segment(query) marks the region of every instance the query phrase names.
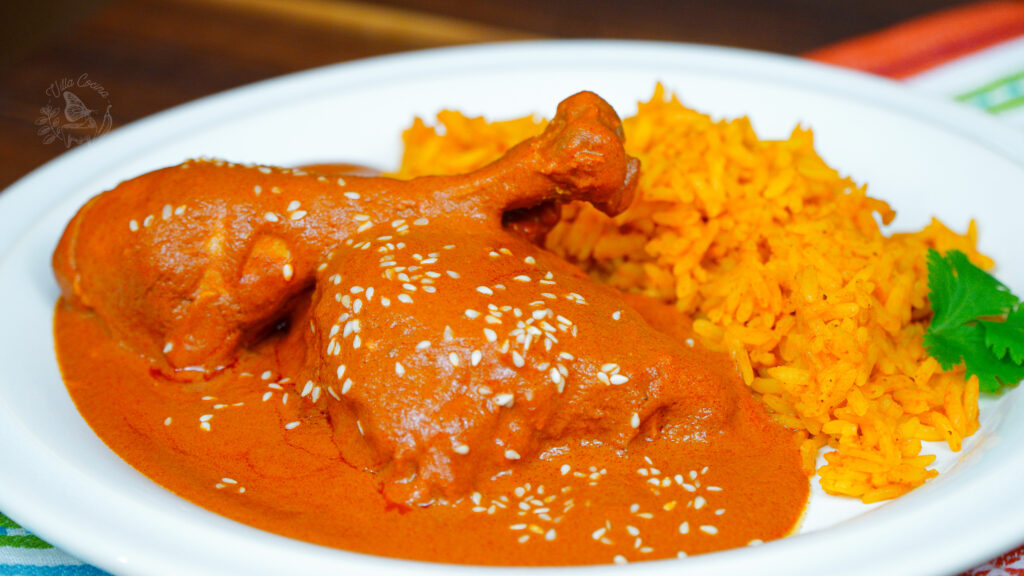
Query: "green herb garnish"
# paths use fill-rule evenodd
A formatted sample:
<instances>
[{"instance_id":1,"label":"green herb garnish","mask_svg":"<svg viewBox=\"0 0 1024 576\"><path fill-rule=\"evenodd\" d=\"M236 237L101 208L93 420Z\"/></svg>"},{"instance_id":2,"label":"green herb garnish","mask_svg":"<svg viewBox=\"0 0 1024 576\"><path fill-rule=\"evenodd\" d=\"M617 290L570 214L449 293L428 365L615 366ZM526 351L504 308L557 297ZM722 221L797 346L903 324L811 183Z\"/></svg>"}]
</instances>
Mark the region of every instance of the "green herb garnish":
<instances>
[{"instance_id":1,"label":"green herb garnish","mask_svg":"<svg viewBox=\"0 0 1024 576\"><path fill-rule=\"evenodd\" d=\"M927 257L929 294L934 316L924 336L924 345L945 371L963 362L968 376L978 376L980 391L997 392L1004 387L1018 384L1024 377L1024 307L1019 299L1003 284L983 270L972 264L964 253L953 249L944 255L930 249Z\"/></svg>"}]
</instances>

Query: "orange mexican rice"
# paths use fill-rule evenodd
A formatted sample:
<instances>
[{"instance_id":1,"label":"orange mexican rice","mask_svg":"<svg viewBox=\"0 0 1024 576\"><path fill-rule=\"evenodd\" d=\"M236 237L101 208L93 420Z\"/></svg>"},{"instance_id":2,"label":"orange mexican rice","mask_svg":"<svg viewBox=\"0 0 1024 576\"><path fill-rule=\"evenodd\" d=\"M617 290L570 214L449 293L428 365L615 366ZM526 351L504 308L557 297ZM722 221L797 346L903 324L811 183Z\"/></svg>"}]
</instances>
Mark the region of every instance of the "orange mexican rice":
<instances>
[{"instance_id":1,"label":"orange mexican rice","mask_svg":"<svg viewBox=\"0 0 1024 576\"><path fill-rule=\"evenodd\" d=\"M796 431L807 471L813 470L823 446L825 464L816 470L826 493L859 497L866 503L896 497L938 474L928 468L935 457L921 454L923 441L945 441L954 452L978 427L978 386L976 378L965 381L962 369L944 373L921 345L931 312L927 296L926 249L961 250L983 268L993 264L977 250L974 223L963 236L936 221L917 233L884 235L878 221L888 224L895 214L885 202L868 196L865 187L841 176L816 154L811 131L797 127L786 141L759 140L746 118L718 121L686 107L658 86L650 102L639 104L637 114L624 122L627 151L643 162L637 201L626 212L612 219L585 204L565 206L562 221L547 237L547 248L583 266L594 278L628 292L642 293L669 302L694 319L693 330L709 346L731 352L745 381L781 423ZM529 117L496 123L447 111L439 114L437 128L418 120L405 132L405 151L399 177L464 172L496 158L515 143L542 130L543 122Z\"/></svg>"}]
</instances>

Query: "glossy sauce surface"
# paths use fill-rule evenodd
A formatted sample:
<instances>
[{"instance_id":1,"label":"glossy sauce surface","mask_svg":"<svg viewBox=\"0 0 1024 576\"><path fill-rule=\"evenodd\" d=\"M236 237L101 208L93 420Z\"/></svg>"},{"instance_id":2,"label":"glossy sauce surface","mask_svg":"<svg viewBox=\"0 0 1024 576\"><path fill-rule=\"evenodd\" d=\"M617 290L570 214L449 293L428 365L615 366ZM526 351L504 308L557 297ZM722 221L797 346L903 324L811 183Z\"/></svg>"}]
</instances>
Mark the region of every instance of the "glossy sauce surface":
<instances>
[{"instance_id":1,"label":"glossy sauce surface","mask_svg":"<svg viewBox=\"0 0 1024 576\"><path fill-rule=\"evenodd\" d=\"M315 543L393 557L469 564L554 565L624 562L702 553L779 538L794 530L807 500L808 486L792 434L773 422L743 384L731 360L696 346L684 319L662 304L626 298L536 244L567 200L587 201L612 216L629 206L640 164L624 152L619 118L597 95L581 93L564 100L546 130L475 173L404 181L350 175L350 167L322 166L301 170L197 160L142 175L92 199L70 223L53 257L63 295L56 312L56 344L63 377L83 417L115 452L149 478L202 507L256 527Z\"/></svg>"},{"instance_id":2,"label":"glossy sauce surface","mask_svg":"<svg viewBox=\"0 0 1024 576\"><path fill-rule=\"evenodd\" d=\"M141 473L186 499L235 520L276 533L324 545L385 556L457 563L513 565L564 565L635 561L714 551L782 537L795 527L806 501L809 483L800 470L790 434L769 421L755 402L744 404L735 426L717 443L700 449L669 442L634 444L624 453L576 441L547 449L538 460L519 464L457 501L423 507L395 504L385 499L375 475L349 465L340 457L326 415L302 402L288 378L301 364L300 337L285 330L245 354L235 367L210 380L184 386L159 377L144 360L112 340L94 314L58 305L56 321L57 348L68 389L84 417L107 444ZM696 358L735 379L729 360L706 351L696 351Z\"/></svg>"}]
</instances>

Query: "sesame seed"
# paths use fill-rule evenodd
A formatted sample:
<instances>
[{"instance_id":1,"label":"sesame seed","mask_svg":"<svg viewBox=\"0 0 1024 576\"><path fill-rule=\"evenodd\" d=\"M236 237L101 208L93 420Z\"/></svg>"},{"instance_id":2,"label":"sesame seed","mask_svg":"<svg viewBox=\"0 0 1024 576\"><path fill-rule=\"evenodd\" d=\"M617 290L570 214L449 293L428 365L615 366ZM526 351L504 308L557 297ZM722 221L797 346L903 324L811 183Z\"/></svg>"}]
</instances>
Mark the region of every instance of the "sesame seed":
<instances>
[{"instance_id":1,"label":"sesame seed","mask_svg":"<svg viewBox=\"0 0 1024 576\"><path fill-rule=\"evenodd\" d=\"M263 372L261 375L261 379L264 380L268 380L272 378L272 372L268 370L268 371Z\"/></svg>"},{"instance_id":2,"label":"sesame seed","mask_svg":"<svg viewBox=\"0 0 1024 576\"><path fill-rule=\"evenodd\" d=\"M143 226L146 227L150 226L154 220L154 219L153 215L147 215L145 219L143 221Z\"/></svg>"},{"instance_id":3,"label":"sesame seed","mask_svg":"<svg viewBox=\"0 0 1024 576\"><path fill-rule=\"evenodd\" d=\"M563 378L556 368L552 368L549 374L551 379L556 385L562 382Z\"/></svg>"},{"instance_id":4,"label":"sesame seed","mask_svg":"<svg viewBox=\"0 0 1024 576\"><path fill-rule=\"evenodd\" d=\"M347 394L349 390L350 390L354 383L351 379L346 379L343 384L342 387L342 395L343 395Z\"/></svg>"},{"instance_id":5,"label":"sesame seed","mask_svg":"<svg viewBox=\"0 0 1024 576\"><path fill-rule=\"evenodd\" d=\"M285 429L290 430L294 429L300 425L300 421L294 421L285 425Z\"/></svg>"},{"instance_id":6,"label":"sesame seed","mask_svg":"<svg viewBox=\"0 0 1024 576\"><path fill-rule=\"evenodd\" d=\"M706 499L701 496L697 496L694 500L694 509L699 510L706 505Z\"/></svg>"},{"instance_id":7,"label":"sesame seed","mask_svg":"<svg viewBox=\"0 0 1024 576\"><path fill-rule=\"evenodd\" d=\"M480 293L486 295L492 295L494 294L493 290L485 286L479 286L475 289Z\"/></svg>"},{"instance_id":8,"label":"sesame seed","mask_svg":"<svg viewBox=\"0 0 1024 576\"><path fill-rule=\"evenodd\" d=\"M346 181L342 178L339 177L337 180L337 185L340 186L344 186L346 185Z\"/></svg>"},{"instance_id":9,"label":"sesame seed","mask_svg":"<svg viewBox=\"0 0 1024 576\"><path fill-rule=\"evenodd\" d=\"M382 296L380 299L380 304L384 307L389 307L390 305L390 299Z\"/></svg>"},{"instance_id":10,"label":"sesame seed","mask_svg":"<svg viewBox=\"0 0 1024 576\"><path fill-rule=\"evenodd\" d=\"M606 532L606 528L605 527L601 527L593 532L591 536L595 540L599 540L603 537Z\"/></svg>"},{"instance_id":11,"label":"sesame seed","mask_svg":"<svg viewBox=\"0 0 1024 576\"><path fill-rule=\"evenodd\" d=\"M521 368L525 365L525 361L522 355L517 351L512 351L512 357L513 363L517 368Z\"/></svg>"},{"instance_id":12,"label":"sesame seed","mask_svg":"<svg viewBox=\"0 0 1024 576\"><path fill-rule=\"evenodd\" d=\"M551 541L555 540L557 535L555 530L556 529L552 528L545 533L545 540L550 541Z\"/></svg>"},{"instance_id":13,"label":"sesame seed","mask_svg":"<svg viewBox=\"0 0 1024 576\"><path fill-rule=\"evenodd\" d=\"M712 525L701 525L700 530L710 535L715 535L718 533L718 529Z\"/></svg>"},{"instance_id":14,"label":"sesame seed","mask_svg":"<svg viewBox=\"0 0 1024 576\"><path fill-rule=\"evenodd\" d=\"M612 318L615 320L620 320L621 316L621 311L616 311L612 314Z\"/></svg>"},{"instance_id":15,"label":"sesame seed","mask_svg":"<svg viewBox=\"0 0 1024 576\"><path fill-rule=\"evenodd\" d=\"M282 274L285 280L289 281L293 278L294 272L293 268L291 264L285 264L282 268Z\"/></svg>"},{"instance_id":16,"label":"sesame seed","mask_svg":"<svg viewBox=\"0 0 1024 576\"><path fill-rule=\"evenodd\" d=\"M260 185L256 185L255 187L254 185L254 191L256 195L260 195L262 191L262 187Z\"/></svg>"},{"instance_id":17,"label":"sesame seed","mask_svg":"<svg viewBox=\"0 0 1024 576\"><path fill-rule=\"evenodd\" d=\"M410 304L413 302L412 298L408 294L402 293L397 296L397 300L404 303Z\"/></svg>"},{"instance_id":18,"label":"sesame seed","mask_svg":"<svg viewBox=\"0 0 1024 576\"><path fill-rule=\"evenodd\" d=\"M431 344L431 342L427 340L425 340L420 342L416 345L416 349L419 350L424 350L430 348Z\"/></svg>"},{"instance_id":19,"label":"sesame seed","mask_svg":"<svg viewBox=\"0 0 1024 576\"><path fill-rule=\"evenodd\" d=\"M357 228L357 232L360 233L372 228L373 224L372 222L368 221L366 222L365 222Z\"/></svg>"},{"instance_id":20,"label":"sesame seed","mask_svg":"<svg viewBox=\"0 0 1024 576\"><path fill-rule=\"evenodd\" d=\"M464 444L456 444L453 449L457 454L463 455L468 454L470 450L468 445Z\"/></svg>"},{"instance_id":21,"label":"sesame seed","mask_svg":"<svg viewBox=\"0 0 1024 576\"><path fill-rule=\"evenodd\" d=\"M514 403L514 395L510 393L503 393L494 395L493 400L497 405L505 407L511 407Z\"/></svg>"},{"instance_id":22,"label":"sesame seed","mask_svg":"<svg viewBox=\"0 0 1024 576\"><path fill-rule=\"evenodd\" d=\"M161 212L162 219L166 220L170 218L173 212L173 207L169 204L165 204L162 209L162 214Z\"/></svg>"},{"instance_id":23,"label":"sesame seed","mask_svg":"<svg viewBox=\"0 0 1024 576\"><path fill-rule=\"evenodd\" d=\"M359 335L356 335L353 340L353 349L359 349L361 345L361 339Z\"/></svg>"},{"instance_id":24,"label":"sesame seed","mask_svg":"<svg viewBox=\"0 0 1024 576\"><path fill-rule=\"evenodd\" d=\"M482 354L480 350L474 350L471 354L471 366L477 366L482 359Z\"/></svg>"},{"instance_id":25,"label":"sesame seed","mask_svg":"<svg viewBox=\"0 0 1024 576\"><path fill-rule=\"evenodd\" d=\"M314 386L313 380L309 380L305 385L300 395L304 397L310 394Z\"/></svg>"},{"instance_id":26,"label":"sesame seed","mask_svg":"<svg viewBox=\"0 0 1024 576\"><path fill-rule=\"evenodd\" d=\"M489 328L485 328L483 331L486 338L489 342L496 342L497 338L497 335L495 331Z\"/></svg>"},{"instance_id":27,"label":"sesame seed","mask_svg":"<svg viewBox=\"0 0 1024 576\"><path fill-rule=\"evenodd\" d=\"M199 427L203 430L207 432L211 430L211 425L207 422L202 422Z\"/></svg>"},{"instance_id":28,"label":"sesame seed","mask_svg":"<svg viewBox=\"0 0 1024 576\"><path fill-rule=\"evenodd\" d=\"M293 212L290 217L291 220L295 221L300 220L306 216L307 212L303 210L299 210L294 212Z\"/></svg>"},{"instance_id":29,"label":"sesame seed","mask_svg":"<svg viewBox=\"0 0 1024 576\"><path fill-rule=\"evenodd\" d=\"M640 419L638 413L634 412L631 417L630 422L630 424L633 429L637 429L639 427L640 423Z\"/></svg>"},{"instance_id":30,"label":"sesame seed","mask_svg":"<svg viewBox=\"0 0 1024 576\"><path fill-rule=\"evenodd\" d=\"M399 362L395 362L395 372L397 376L401 377L405 375L405 369L403 365Z\"/></svg>"},{"instance_id":31,"label":"sesame seed","mask_svg":"<svg viewBox=\"0 0 1024 576\"><path fill-rule=\"evenodd\" d=\"M460 275L456 272L452 271L448 270L450 271L446 271L447 275L452 278L455 279L459 279Z\"/></svg>"},{"instance_id":32,"label":"sesame seed","mask_svg":"<svg viewBox=\"0 0 1024 576\"><path fill-rule=\"evenodd\" d=\"M297 210L301 205L302 204L298 201L296 200L292 200L288 205L286 210L290 212Z\"/></svg>"},{"instance_id":33,"label":"sesame seed","mask_svg":"<svg viewBox=\"0 0 1024 576\"><path fill-rule=\"evenodd\" d=\"M273 394L273 393L269 391L264 393L262 397L262 401L265 402L267 401L271 398Z\"/></svg>"},{"instance_id":34,"label":"sesame seed","mask_svg":"<svg viewBox=\"0 0 1024 576\"><path fill-rule=\"evenodd\" d=\"M560 469L562 475L564 475L568 474L571 470L571 466L568 464L563 464Z\"/></svg>"},{"instance_id":35,"label":"sesame seed","mask_svg":"<svg viewBox=\"0 0 1024 576\"><path fill-rule=\"evenodd\" d=\"M174 346L172 342L167 342L164 347L163 349L163 353L166 354L172 351Z\"/></svg>"},{"instance_id":36,"label":"sesame seed","mask_svg":"<svg viewBox=\"0 0 1024 576\"><path fill-rule=\"evenodd\" d=\"M132 219L129 223L129 227L131 231L136 232L134 231L138 231L139 227L138 222L134 219Z\"/></svg>"},{"instance_id":37,"label":"sesame seed","mask_svg":"<svg viewBox=\"0 0 1024 576\"><path fill-rule=\"evenodd\" d=\"M268 212L264 214L264 219L270 222L277 222L279 221L279 217L275 214L271 212Z\"/></svg>"},{"instance_id":38,"label":"sesame seed","mask_svg":"<svg viewBox=\"0 0 1024 576\"><path fill-rule=\"evenodd\" d=\"M446 325L443 332L443 339L446 341L450 341L454 338L452 330L450 326Z\"/></svg>"},{"instance_id":39,"label":"sesame seed","mask_svg":"<svg viewBox=\"0 0 1024 576\"><path fill-rule=\"evenodd\" d=\"M349 199L353 200L357 200L361 199L359 194L355 192L350 191L345 193L344 192L344 196Z\"/></svg>"},{"instance_id":40,"label":"sesame seed","mask_svg":"<svg viewBox=\"0 0 1024 576\"><path fill-rule=\"evenodd\" d=\"M166 426L170 426L172 422L172 418L171 417L167 417L164 421L164 425Z\"/></svg>"},{"instance_id":41,"label":"sesame seed","mask_svg":"<svg viewBox=\"0 0 1024 576\"><path fill-rule=\"evenodd\" d=\"M210 414L207 414L202 416L198 419L202 422L206 422L212 419L214 415Z\"/></svg>"},{"instance_id":42,"label":"sesame seed","mask_svg":"<svg viewBox=\"0 0 1024 576\"><path fill-rule=\"evenodd\" d=\"M524 275L519 275L512 278L515 280L521 282L530 282L531 280L530 276Z\"/></svg>"},{"instance_id":43,"label":"sesame seed","mask_svg":"<svg viewBox=\"0 0 1024 576\"><path fill-rule=\"evenodd\" d=\"M511 460L519 460L520 458L519 453L511 449L507 449L504 454L506 459Z\"/></svg>"},{"instance_id":44,"label":"sesame seed","mask_svg":"<svg viewBox=\"0 0 1024 576\"><path fill-rule=\"evenodd\" d=\"M177 215L183 215L186 209L186 205L181 205L176 208L175 207L174 214Z\"/></svg>"},{"instance_id":45,"label":"sesame seed","mask_svg":"<svg viewBox=\"0 0 1024 576\"><path fill-rule=\"evenodd\" d=\"M533 256L528 256L524 258L524 262L530 265L534 265L536 262Z\"/></svg>"},{"instance_id":46,"label":"sesame seed","mask_svg":"<svg viewBox=\"0 0 1024 576\"><path fill-rule=\"evenodd\" d=\"M454 352L451 352L448 357L449 361L452 365L452 366L457 367L459 366L459 359L458 355Z\"/></svg>"},{"instance_id":47,"label":"sesame seed","mask_svg":"<svg viewBox=\"0 0 1024 576\"><path fill-rule=\"evenodd\" d=\"M610 383L614 385L620 385L625 383L629 381L629 378L621 374L614 374L609 377Z\"/></svg>"}]
</instances>

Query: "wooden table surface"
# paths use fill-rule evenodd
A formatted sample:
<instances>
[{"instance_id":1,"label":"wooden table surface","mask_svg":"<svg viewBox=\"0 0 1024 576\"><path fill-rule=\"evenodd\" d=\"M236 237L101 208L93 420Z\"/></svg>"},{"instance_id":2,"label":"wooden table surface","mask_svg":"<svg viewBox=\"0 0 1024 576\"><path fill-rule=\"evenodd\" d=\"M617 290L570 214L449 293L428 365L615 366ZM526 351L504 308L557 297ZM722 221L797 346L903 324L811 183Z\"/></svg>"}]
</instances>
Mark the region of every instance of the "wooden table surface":
<instances>
[{"instance_id":1,"label":"wooden table surface","mask_svg":"<svg viewBox=\"0 0 1024 576\"><path fill-rule=\"evenodd\" d=\"M67 149L58 141L45 144L35 123L48 99L45 90L57 79L85 74L106 89L114 128L184 102L244 84L316 66L382 54L448 45L535 38L627 38L706 43L796 54L963 2L951 0L862 0L846 2L819 0L677 0L590 0L584 3L565 0L510 0L475 2L460 0L389 0L374 3L322 0L42 0L18 0L0 3L0 168L0 190Z\"/></svg>"}]
</instances>

